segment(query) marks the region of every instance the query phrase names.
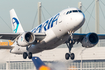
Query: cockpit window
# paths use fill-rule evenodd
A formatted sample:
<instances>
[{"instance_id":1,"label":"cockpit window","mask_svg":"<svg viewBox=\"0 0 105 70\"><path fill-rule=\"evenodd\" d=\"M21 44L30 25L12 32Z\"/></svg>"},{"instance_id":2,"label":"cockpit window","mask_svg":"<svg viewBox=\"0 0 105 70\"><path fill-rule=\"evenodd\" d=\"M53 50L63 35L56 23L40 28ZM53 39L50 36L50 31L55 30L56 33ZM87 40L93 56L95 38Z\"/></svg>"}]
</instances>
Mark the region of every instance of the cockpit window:
<instances>
[{"instance_id":1,"label":"cockpit window","mask_svg":"<svg viewBox=\"0 0 105 70\"><path fill-rule=\"evenodd\" d=\"M82 13L82 11L80 10L71 10L73 11L68 11L66 14L66 15L71 13L74 12L78 12Z\"/></svg>"},{"instance_id":2,"label":"cockpit window","mask_svg":"<svg viewBox=\"0 0 105 70\"><path fill-rule=\"evenodd\" d=\"M69 14L69 10L66 14L66 15Z\"/></svg>"},{"instance_id":3,"label":"cockpit window","mask_svg":"<svg viewBox=\"0 0 105 70\"><path fill-rule=\"evenodd\" d=\"M73 12L78 12L78 10L73 10Z\"/></svg>"},{"instance_id":4,"label":"cockpit window","mask_svg":"<svg viewBox=\"0 0 105 70\"><path fill-rule=\"evenodd\" d=\"M68 11L66 14L66 15L71 13L73 11Z\"/></svg>"},{"instance_id":5,"label":"cockpit window","mask_svg":"<svg viewBox=\"0 0 105 70\"><path fill-rule=\"evenodd\" d=\"M81 9L80 11L79 9L78 11L82 13Z\"/></svg>"},{"instance_id":6,"label":"cockpit window","mask_svg":"<svg viewBox=\"0 0 105 70\"><path fill-rule=\"evenodd\" d=\"M71 10L70 13L72 12Z\"/></svg>"}]
</instances>

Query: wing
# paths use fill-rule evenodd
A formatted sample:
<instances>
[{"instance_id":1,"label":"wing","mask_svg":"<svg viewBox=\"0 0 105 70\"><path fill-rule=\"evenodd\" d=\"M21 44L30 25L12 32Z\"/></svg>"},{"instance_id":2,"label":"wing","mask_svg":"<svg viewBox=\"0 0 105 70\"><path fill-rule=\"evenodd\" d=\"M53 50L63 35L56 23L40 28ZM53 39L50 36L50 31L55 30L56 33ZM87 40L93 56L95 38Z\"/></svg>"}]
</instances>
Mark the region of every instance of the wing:
<instances>
[{"instance_id":1,"label":"wing","mask_svg":"<svg viewBox=\"0 0 105 70\"><path fill-rule=\"evenodd\" d=\"M86 34L76 33L73 34L73 39L76 41L81 41L85 36L89 34L90 33ZM101 39L105 39L105 34L97 34L98 38Z\"/></svg>"},{"instance_id":2,"label":"wing","mask_svg":"<svg viewBox=\"0 0 105 70\"><path fill-rule=\"evenodd\" d=\"M105 39L105 34L98 34L99 39Z\"/></svg>"},{"instance_id":3,"label":"wing","mask_svg":"<svg viewBox=\"0 0 105 70\"><path fill-rule=\"evenodd\" d=\"M16 39L19 35L22 35L19 33L0 33L0 39L12 40ZM43 38L47 35L44 33L34 33L36 40L40 40L45 39Z\"/></svg>"},{"instance_id":4,"label":"wing","mask_svg":"<svg viewBox=\"0 0 105 70\"><path fill-rule=\"evenodd\" d=\"M21 34L17 33L0 33L0 39L13 40L18 36Z\"/></svg>"},{"instance_id":5,"label":"wing","mask_svg":"<svg viewBox=\"0 0 105 70\"><path fill-rule=\"evenodd\" d=\"M73 39L75 40L79 40L84 38L87 34L83 34L75 33L73 35Z\"/></svg>"}]
</instances>

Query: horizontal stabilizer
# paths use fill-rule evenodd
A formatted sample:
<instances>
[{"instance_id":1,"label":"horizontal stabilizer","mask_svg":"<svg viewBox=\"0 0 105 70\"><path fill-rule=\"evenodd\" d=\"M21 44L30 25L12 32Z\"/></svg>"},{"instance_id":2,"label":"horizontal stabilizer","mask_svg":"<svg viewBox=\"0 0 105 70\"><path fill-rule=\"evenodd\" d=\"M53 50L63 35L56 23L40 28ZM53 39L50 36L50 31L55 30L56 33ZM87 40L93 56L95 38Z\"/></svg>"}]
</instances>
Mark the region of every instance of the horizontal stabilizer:
<instances>
[{"instance_id":1,"label":"horizontal stabilizer","mask_svg":"<svg viewBox=\"0 0 105 70\"><path fill-rule=\"evenodd\" d=\"M10 46L0 46L0 49L12 49L14 47Z\"/></svg>"}]
</instances>

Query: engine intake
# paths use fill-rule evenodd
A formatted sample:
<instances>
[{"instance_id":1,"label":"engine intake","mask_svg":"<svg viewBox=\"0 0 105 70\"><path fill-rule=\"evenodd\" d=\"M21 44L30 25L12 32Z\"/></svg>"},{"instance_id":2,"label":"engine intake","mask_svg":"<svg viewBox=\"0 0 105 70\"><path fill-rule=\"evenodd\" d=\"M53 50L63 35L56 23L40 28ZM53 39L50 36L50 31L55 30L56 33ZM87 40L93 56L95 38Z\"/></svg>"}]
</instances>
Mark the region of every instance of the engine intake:
<instances>
[{"instance_id":1,"label":"engine intake","mask_svg":"<svg viewBox=\"0 0 105 70\"><path fill-rule=\"evenodd\" d=\"M25 39L28 43L32 43L34 41L34 37L32 33L30 32L29 32L25 34Z\"/></svg>"},{"instance_id":2,"label":"engine intake","mask_svg":"<svg viewBox=\"0 0 105 70\"><path fill-rule=\"evenodd\" d=\"M28 32L24 33L20 36L19 37L17 41L18 45L23 47L27 46L31 44L35 41L35 35L31 32Z\"/></svg>"},{"instance_id":3,"label":"engine intake","mask_svg":"<svg viewBox=\"0 0 105 70\"><path fill-rule=\"evenodd\" d=\"M94 46L98 43L99 39L96 33L89 33L83 38L82 42L82 46L88 48L89 48Z\"/></svg>"}]
</instances>

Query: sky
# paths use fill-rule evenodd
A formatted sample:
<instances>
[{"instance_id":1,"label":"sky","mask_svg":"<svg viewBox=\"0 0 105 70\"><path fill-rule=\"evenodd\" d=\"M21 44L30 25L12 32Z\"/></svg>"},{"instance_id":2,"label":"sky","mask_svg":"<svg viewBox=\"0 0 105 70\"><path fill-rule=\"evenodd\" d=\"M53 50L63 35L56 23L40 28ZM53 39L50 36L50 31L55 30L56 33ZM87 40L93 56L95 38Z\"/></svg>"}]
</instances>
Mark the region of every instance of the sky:
<instances>
[{"instance_id":1,"label":"sky","mask_svg":"<svg viewBox=\"0 0 105 70\"><path fill-rule=\"evenodd\" d=\"M32 28L37 26L38 25L37 20L37 16L36 19L35 18L35 16L37 12L38 2L42 2L42 22L43 22L48 19L52 16L53 16L59 12L69 7L78 7L78 2L80 2L81 1L83 6L82 9L83 13L84 12L86 19L85 23L82 28L83 33L94 32L95 30L95 0L0 0L0 32L3 33L8 33L12 32L12 29L11 24L9 11L12 9L15 9L15 11L22 25L24 30L26 31L30 31ZM105 0L100 0L100 8L101 8L99 13L100 17L100 33L105 33L105 18L104 16L105 12L104 14L105 8ZM35 22L33 21L35 20Z\"/></svg>"}]
</instances>

